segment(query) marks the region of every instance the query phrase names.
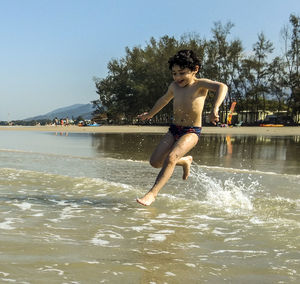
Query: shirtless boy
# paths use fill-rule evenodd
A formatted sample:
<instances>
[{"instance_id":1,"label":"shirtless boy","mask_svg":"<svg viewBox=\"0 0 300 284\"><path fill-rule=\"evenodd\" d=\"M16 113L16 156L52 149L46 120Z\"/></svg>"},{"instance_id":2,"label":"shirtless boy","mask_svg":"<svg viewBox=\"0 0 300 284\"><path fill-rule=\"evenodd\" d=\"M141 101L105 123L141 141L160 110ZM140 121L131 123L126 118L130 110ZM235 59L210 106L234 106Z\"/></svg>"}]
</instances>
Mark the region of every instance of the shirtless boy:
<instances>
[{"instance_id":1,"label":"shirtless boy","mask_svg":"<svg viewBox=\"0 0 300 284\"><path fill-rule=\"evenodd\" d=\"M215 124L219 121L218 111L226 95L228 89L226 85L222 83L205 79L199 79L195 76L199 72L200 62L192 50L181 50L168 61L174 80L170 85L167 91L155 104L151 110L138 116L142 120L150 119L156 114L174 98L173 109L174 124L170 126L169 131L162 139L152 154L150 159L150 163L153 167L161 169L153 186L148 193L141 198L137 198L137 202L146 206L150 205L155 199L160 189L164 186L171 176L176 165L183 167L183 179L186 180L189 176L191 164L193 159L192 156L185 156L198 142L200 136L202 123L202 113L205 100L209 91L213 91L216 95L214 105L210 115L211 122Z\"/></svg>"}]
</instances>

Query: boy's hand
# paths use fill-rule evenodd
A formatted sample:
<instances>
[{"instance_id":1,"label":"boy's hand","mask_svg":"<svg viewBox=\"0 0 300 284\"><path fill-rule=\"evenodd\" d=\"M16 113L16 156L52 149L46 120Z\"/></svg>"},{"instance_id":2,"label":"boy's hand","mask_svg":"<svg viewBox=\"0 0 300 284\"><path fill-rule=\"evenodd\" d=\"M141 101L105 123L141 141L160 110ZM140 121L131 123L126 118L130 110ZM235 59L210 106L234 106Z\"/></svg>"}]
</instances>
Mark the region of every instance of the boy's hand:
<instances>
[{"instance_id":1,"label":"boy's hand","mask_svg":"<svg viewBox=\"0 0 300 284\"><path fill-rule=\"evenodd\" d=\"M144 112L146 113L143 113L137 116L137 118L141 119L143 122L143 120L147 120L152 118L152 116L150 116L148 112Z\"/></svg>"},{"instance_id":2,"label":"boy's hand","mask_svg":"<svg viewBox=\"0 0 300 284\"><path fill-rule=\"evenodd\" d=\"M213 110L210 114L209 117L210 121L215 125L217 124L218 121L219 123L219 115L217 110Z\"/></svg>"}]
</instances>

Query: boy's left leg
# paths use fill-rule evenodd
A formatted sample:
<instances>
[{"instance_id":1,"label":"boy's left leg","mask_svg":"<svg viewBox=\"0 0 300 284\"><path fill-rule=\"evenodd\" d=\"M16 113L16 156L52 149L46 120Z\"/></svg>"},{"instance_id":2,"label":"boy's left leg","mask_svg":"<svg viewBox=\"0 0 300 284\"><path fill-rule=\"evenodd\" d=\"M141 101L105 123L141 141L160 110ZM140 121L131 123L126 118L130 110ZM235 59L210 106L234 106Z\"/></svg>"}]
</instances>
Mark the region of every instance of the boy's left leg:
<instances>
[{"instance_id":1,"label":"boy's left leg","mask_svg":"<svg viewBox=\"0 0 300 284\"><path fill-rule=\"evenodd\" d=\"M166 183L169 179L173 173L175 166L178 165L182 166L184 171L184 176L182 177L186 180L189 173L190 166L192 161L192 157L190 156L184 157L184 155L190 151L198 142L198 136L194 133L189 133L182 136L174 145L170 152L166 158L162 168L156 180L154 185L151 189L143 198L137 199L137 203L138 202L143 205L150 205L155 199L157 195L160 190Z\"/></svg>"}]
</instances>

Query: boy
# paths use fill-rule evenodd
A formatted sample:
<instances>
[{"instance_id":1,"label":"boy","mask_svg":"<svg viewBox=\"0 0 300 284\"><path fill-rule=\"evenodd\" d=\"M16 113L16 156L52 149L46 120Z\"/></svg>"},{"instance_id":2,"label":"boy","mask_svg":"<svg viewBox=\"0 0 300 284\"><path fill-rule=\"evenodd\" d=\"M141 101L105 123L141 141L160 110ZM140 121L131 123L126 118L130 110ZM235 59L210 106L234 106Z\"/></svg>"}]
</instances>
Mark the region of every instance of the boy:
<instances>
[{"instance_id":1,"label":"boy","mask_svg":"<svg viewBox=\"0 0 300 284\"><path fill-rule=\"evenodd\" d=\"M210 119L212 123L216 124L219 120L218 110L224 99L228 89L225 84L205 79L199 79L195 76L199 72L200 62L192 50L181 50L173 57L168 62L174 80L170 85L165 95L159 98L151 110L138 116L142 120L150 119L156 114L174 98L173 111L174 123L170 126L169 131L162 139L154 151L150 159L150 163L153 167L161 169L153 186L147 194L141 198L137 198L137 202L146 206L150 205L155 199L160 189L164 186L171 176L176 165L183 167L183 179L186 180L189 176L191 164L193 159L192 156L185 156L198 142L201 133L202 117L202 113L206 97L209 90L216 92L216 97L213 110L210 115Z\"/></svg>"}]
</instances>

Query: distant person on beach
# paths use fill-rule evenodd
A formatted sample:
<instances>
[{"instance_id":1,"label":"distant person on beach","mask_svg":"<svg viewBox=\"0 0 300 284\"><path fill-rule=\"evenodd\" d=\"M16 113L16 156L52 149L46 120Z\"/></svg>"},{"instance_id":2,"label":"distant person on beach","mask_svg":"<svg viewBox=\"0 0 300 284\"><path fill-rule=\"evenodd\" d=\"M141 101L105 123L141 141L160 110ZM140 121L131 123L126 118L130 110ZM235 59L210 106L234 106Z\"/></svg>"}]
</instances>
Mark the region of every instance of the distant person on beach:
<instances>
[{"instance_id":1,"label":"distant person on beach","mask_svg":"<svg viewBox=\"0 0 300 284\"><path fill-rule=\"evenodd\" d=\"M198 79L196 76L200 67L200 61L192 50L182 50L169 59L168 64L173 76L174 81L170 84L166 93L158 100L150 111L139 115L138 118L142 120L149 120L173 99L173 123L152 154L150 159L150 163L153 167L161 169L152 188L142 198L138 198L137 202L146 206L151 204L155 199L160 190L172 176L175 166L182 166L183 170L183 179L186 180L189 176L191 164L193 159L192 156L184 156L197 144L200 137L202 122L202 113L205 101L209 90L216 93L214 106L210 114L210 121L215 124L219 121L218 111L220 106L225 98L228 89L225 84L207 79Z\"/></svg>"}]
</instances>

